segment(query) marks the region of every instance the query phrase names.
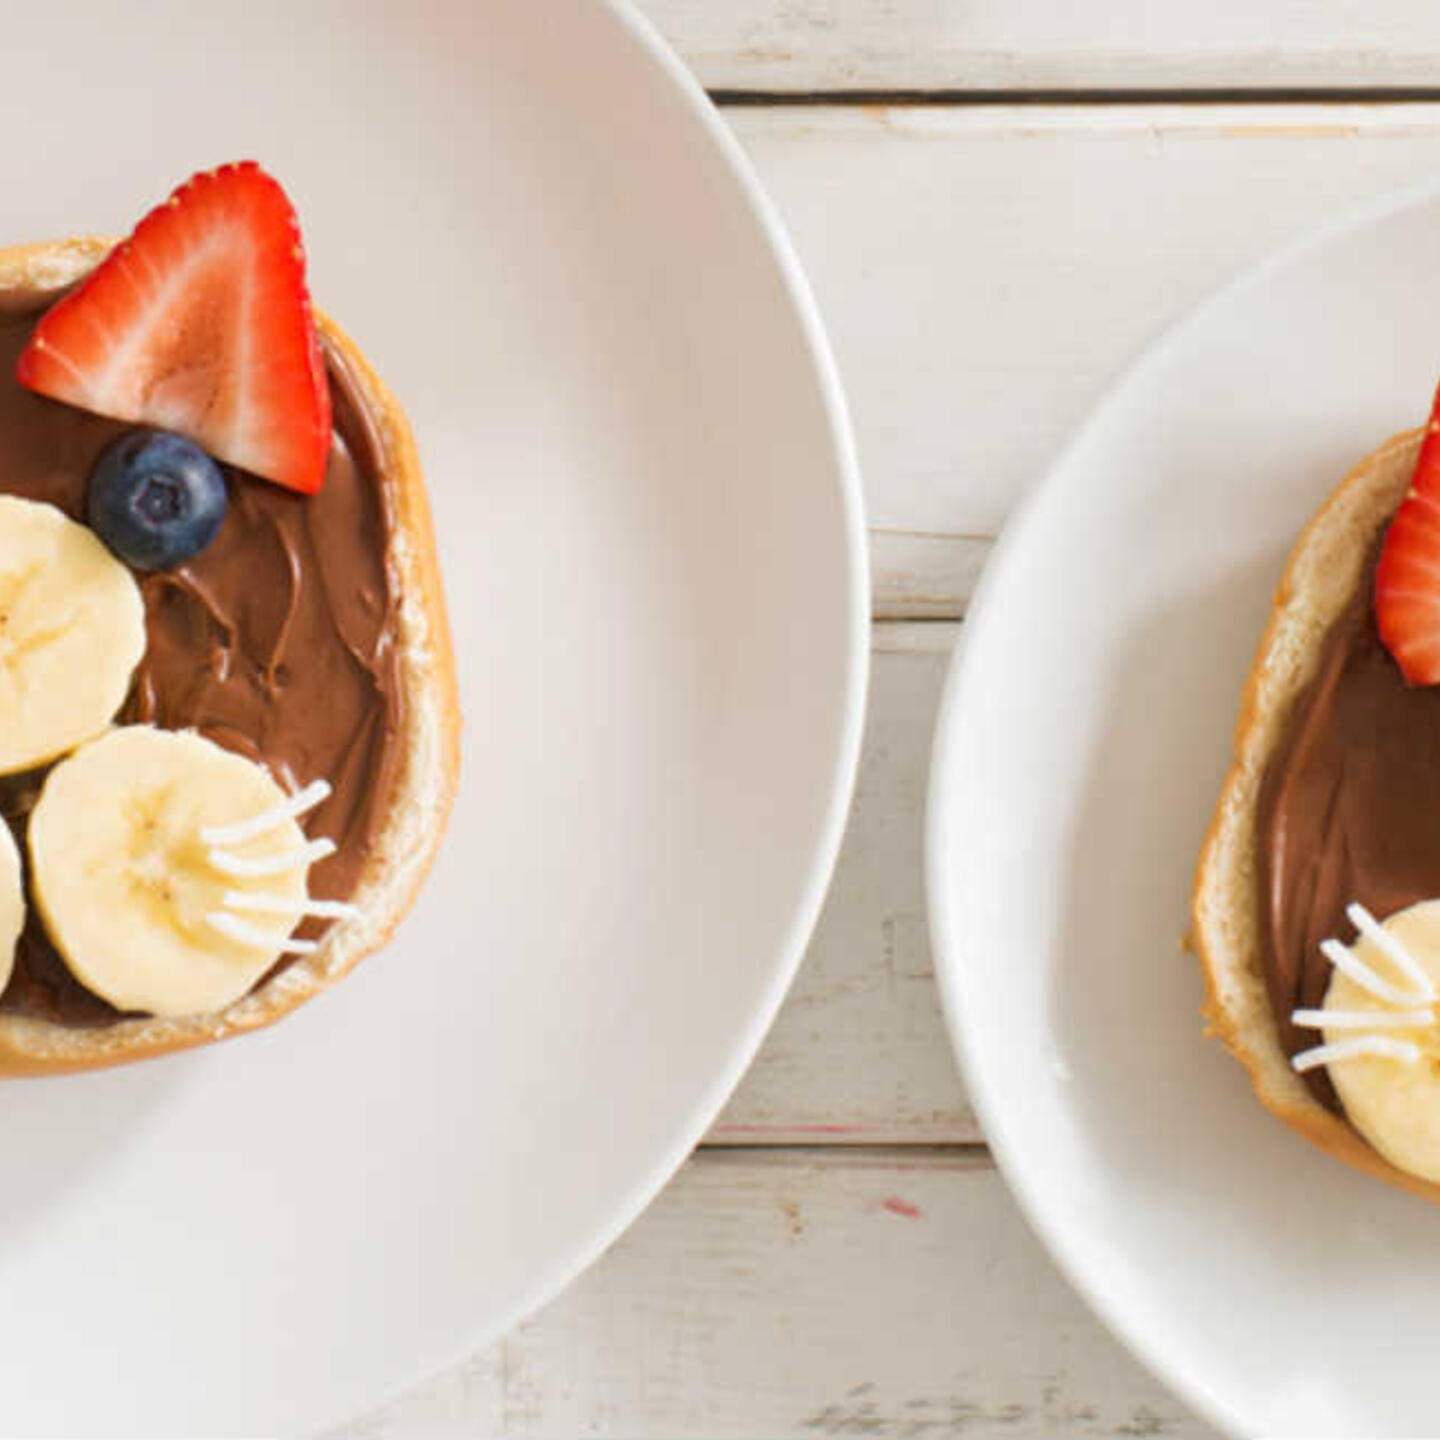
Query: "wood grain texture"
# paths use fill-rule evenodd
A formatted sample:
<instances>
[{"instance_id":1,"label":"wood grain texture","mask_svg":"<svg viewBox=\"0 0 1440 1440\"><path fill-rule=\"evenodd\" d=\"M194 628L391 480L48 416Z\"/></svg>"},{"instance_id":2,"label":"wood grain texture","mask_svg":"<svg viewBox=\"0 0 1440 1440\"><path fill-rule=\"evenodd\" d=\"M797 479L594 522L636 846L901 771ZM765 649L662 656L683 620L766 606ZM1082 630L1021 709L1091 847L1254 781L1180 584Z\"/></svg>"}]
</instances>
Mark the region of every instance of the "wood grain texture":
<instances>
[{"instance_id":1,"label":"wood grain texture","mask_svg":"<svg viewBox=\"0 0 1440 1440\"><path fill-rule=\"evenodd\" d=\"M977 1141L980 1137L944 1030L930 954L923 894L924 797L935 712L958 625L915 622L874 626L872 682L856 796L833 884L799 976L754 1064L709 1136L712 1144L742 1144Z\"/></svg>"},{"instance_id":2,"label":"wood grain texture","mask_svg":"<svg viewBox=\"0 0 1440 1440\"><path fill-rule=\"evenodd\" d=\"M872 612L875 620L955 620L961 618L993 543L992 537L904 532L874 528L869 532L872 577Z\"/></svg>"},{"instance_id":3,"label":"wood grain texture","mask_svg":"<svg viewBox=\"0 0 1440 1440\"><path fill-rule=\"evenodd\" d=\"M626 1237L563 1296L510 1336L449 1373L338 1432L363 1440L412 1435L599 1436L870 1436L882 1440L1051 1440L1056 1437L1145 1436L1198 1440L1212 1433L1138 1367L1092 1317L1040 1249L984 1155L960 1152L833 1152L700 1152Z\"/></svg>"},{"instance_id":4,"label":"wood grain texture","mask_svg":"<svg viewBox=\"0 0 1440 1440\"><path fill-rule=\"evenodd\" d=\"M641 6L708 87L724 90L780 92L867 90L935 91L1114 88L1435 86L1440 75L1440 10L1423 0L1385 0L1368 6L1352 0L1215 0L1205 5L1157 5L1151 0L1074 4L1066 0L762 0L642 0Z\"/></svg>"},{"instance_id":5,"label":"wood grain texture","mask_svg":"<svg viewBox=\"0 0 1440 1440\"><path fill-rule=\"evenodd\" d=\"M1352 207L1433 176L1440 161L1440 106L1217 106L740 109L727 114L787 223L819 299L850 398L872 525L888 534L875 551L890 614L903 604L903 533L990 537L1127 365L1206 294L1281 242ZM915 563L917 605L934 593L921 545Z\"/></svg>"}]
</instances>

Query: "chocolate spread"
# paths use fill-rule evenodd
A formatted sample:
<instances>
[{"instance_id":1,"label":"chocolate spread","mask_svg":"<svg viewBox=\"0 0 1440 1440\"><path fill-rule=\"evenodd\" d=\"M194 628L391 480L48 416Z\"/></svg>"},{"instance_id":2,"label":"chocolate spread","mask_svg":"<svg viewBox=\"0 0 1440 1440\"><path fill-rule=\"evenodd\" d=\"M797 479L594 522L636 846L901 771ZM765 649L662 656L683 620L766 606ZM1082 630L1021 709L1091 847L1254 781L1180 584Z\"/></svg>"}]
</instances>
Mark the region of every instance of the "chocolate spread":
<instances>
[{"instance_id":1,"label":"chocolate spread","mask_svg":"<svg viewBox=\"0 0 1440 1440\"><path fill-rule=\"evenodd\" d=\"M1329 936L1348 941L1354 932L1343 911L1354 900L1382 919L1416 902L1440 896L1440 687L1410 688L1378 637L1371 600L1378 547L1348 604L1324 638L1317 675L1297 699L1283 739L1272 756L1262 784L1258 814L1260 907L1266 980L1283 1050L1289 1056L1320 1041L1316 1032L1296 1030L1288 1021L1293 1008L1321 1007L1332 969L1317 947ZM1305 1075L1318 1099L1339 1108L1323 1066Z\"/></svg>"},{"instance_id":2,"label":"chocolate spread","mask_svg":"<svg viewBox=\"0 0 1440 1440\"><path fill-rule=\"evenodd\" d=\"M201 553L172 570L137 575L145 602L148 644L118 721L197 730L224 747L264 763L287 789L324 777L334 793L304 821L307 834L334 838L338 849L309 872L313 896L346 899L354 888L387 812L397 761L402 698L395 626L397 598L385 564L391 525L378 477L379 443L341 355L327 354L335 422L326 482L317 496L299 496L227 466L228 512L217 538ZM82 523L88 477L100 449L128 427L31 394L13 381L15 363L40 311L53 296L13 296L0 307L0 491L51 503ZM32 906L0 1008L76 1025L104 1024L121 1013L79 985L59 959ZM43 772L0 782L0 807L19 837ZM309 920L301 935L318 936L325 923Z\"/></svg>"}]
</instances>

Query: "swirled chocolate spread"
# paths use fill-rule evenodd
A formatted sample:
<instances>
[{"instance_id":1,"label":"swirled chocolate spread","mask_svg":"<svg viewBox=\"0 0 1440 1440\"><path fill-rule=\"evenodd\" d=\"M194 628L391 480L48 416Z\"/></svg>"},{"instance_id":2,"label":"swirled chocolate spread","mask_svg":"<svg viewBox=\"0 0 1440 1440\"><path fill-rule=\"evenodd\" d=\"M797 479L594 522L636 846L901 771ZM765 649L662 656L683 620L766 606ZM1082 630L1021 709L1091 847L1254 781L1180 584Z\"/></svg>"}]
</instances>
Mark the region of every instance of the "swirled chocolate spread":
<instances>
[{"instance_id":1,"label":"swirled chocolate spread","mask_svg":"<svg viewBox=\"0 0 1440 1440\"><path fill-rule=\"evenodd\" d=\"M196 730L220 745L263 763L287 789L324 777L334 792L306 821L307 833L332 837L338 849L310 870L311 894L321 898L349 897L387 813L399 758L397 739L403 701L395 627L397 598L385 563L391 522L378 478L379 446L341 355L327 356L334 412L334 431L325 484L316 496L300 496L227 466L228 513L216 539L201 553L171 570L138 575L146 610L147 648L117 722ZM88 476L101 449L129 427L35 395L13 380L16 362L40 312L54 296L13 296L0 304L0 491L53 504L83 524ZM76 982L50 943L32 903L0 1007L72 1025L105 1024L120 1013ZM44 776L39 772L0 781L0 806L18 837ZM324 923L308 920L302 936L323 934Z\"/></svg>"},{"instance_id":2,"label":"swirled chocolate spread","mask_svg":"<svg viewBox=\"0 0 1440 1440\"><path fill-rule=\"evenodd\" d=\"M1380 641L1371 604L1378 545L1353 595L1324 638L1316 677L1298 697L1283 739L1270 760L1260 791L1258 816L1260 907L1265 974L1282 1047L1289 1056L1318 1042L1315 1033L1296 1029L1287 1018L1296 1007L1321 1007L1332 969L1317 947L1328 937L1348 940L1353 933L1344 908L1356 900L1380 918L1440 893L1440 687L1411 688ZM1304 1076L1317 1098L1338 1110L1333 1088L1322 1066Z\"/></svg>"}]
</instances>

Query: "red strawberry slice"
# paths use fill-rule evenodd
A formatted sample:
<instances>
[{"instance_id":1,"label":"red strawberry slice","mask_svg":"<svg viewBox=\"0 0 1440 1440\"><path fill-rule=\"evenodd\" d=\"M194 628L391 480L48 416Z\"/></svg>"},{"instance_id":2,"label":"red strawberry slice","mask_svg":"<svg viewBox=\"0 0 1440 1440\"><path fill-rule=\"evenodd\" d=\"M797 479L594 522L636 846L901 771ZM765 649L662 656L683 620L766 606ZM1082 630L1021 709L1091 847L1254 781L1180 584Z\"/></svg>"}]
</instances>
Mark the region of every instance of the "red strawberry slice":
<instances>
[{"instance_id":1,"label":"red strawberry slice","mask_svg":"<svg viewBox=\"0 0 1440 1440\"><path fill-rule=\"evenodd\" d=\"M18 382L34 391L103 415L180 432L202 445L218 458L299 492L314 493L323 482L331 437L331 401L305 280L305 265L297 217L281 186L252 161L196 174L146 217L84 281L43 315L17 365Z\"/></svg>"},{"instance_id":2,"label":"red strawberry slice","mask_svg":"<svg viewBox=\"0 0 1440 1440\"><path fill-rule=\"evenodd\" d=\"M1375 612L1379 635L1410 685L1429 685L1440 682L1440 390L1438 390L1408 491L1387 530L1375 576Z\"/></svg>"}]
</instances>

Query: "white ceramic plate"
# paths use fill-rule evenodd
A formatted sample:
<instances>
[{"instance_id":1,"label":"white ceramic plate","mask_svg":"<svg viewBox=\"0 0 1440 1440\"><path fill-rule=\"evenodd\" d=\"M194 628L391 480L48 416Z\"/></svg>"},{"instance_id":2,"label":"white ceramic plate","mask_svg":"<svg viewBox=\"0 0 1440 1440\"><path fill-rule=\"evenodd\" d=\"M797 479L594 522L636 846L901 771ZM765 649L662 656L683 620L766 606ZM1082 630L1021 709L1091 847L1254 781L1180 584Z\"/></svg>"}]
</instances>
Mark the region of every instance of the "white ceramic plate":
<instances>
[{"instance_id":1,"label":"white ceramic plate","mask_svg":"<svg viewBox=\"0 0 1440 1440\"><path fill-rule=\"evenodd\" d=\"M1147 356L1102 406L1010 526L977 597L940 718L930 800L928 875L937 966L954 1035L991 1143L1024 1208L1069 1275L1121 1337L1196 1408L1236 1434L1411 1435L1436 1432L1435 1350L1440 1333L1440 1211L1356 1174L1307 1146L1259 1108L1239 1067L1200 1033L1198 967L1181 949L1194 861L1224 771L1239 694L1286 552L1305 519L1353 462L1393 432L1424 418L1440 364L1440 202L1432 192L1348 222L1281 255L1210 301Z\"/></svg>"},{"instance_id":2,"label":"white ceramic plate","mask_svg":"<svg viewBox=\"0 0 1440 1440\"><path fill-rule=\"evenodd\" d=\"M845 816L862 715L868 609L858 488L836 379L796 265L725 130L679 67L627 13L590 0L166 3L123 11L97 1L20 6L7 15L0 113L6 240L123 229L193 169L253 154L284 179L305 223L315 296L350 329L410 408L430 480L458 649L467 724L462 792L437 870L395 942L342 986L266 1035L121 1072L0 1087L0 1427L17 1432L281 1433L337 1424L478 1346L562 1287L634 1218L700 1136L753 1053L791 977L819 904Z\"/></svg>"}]
</instances>

